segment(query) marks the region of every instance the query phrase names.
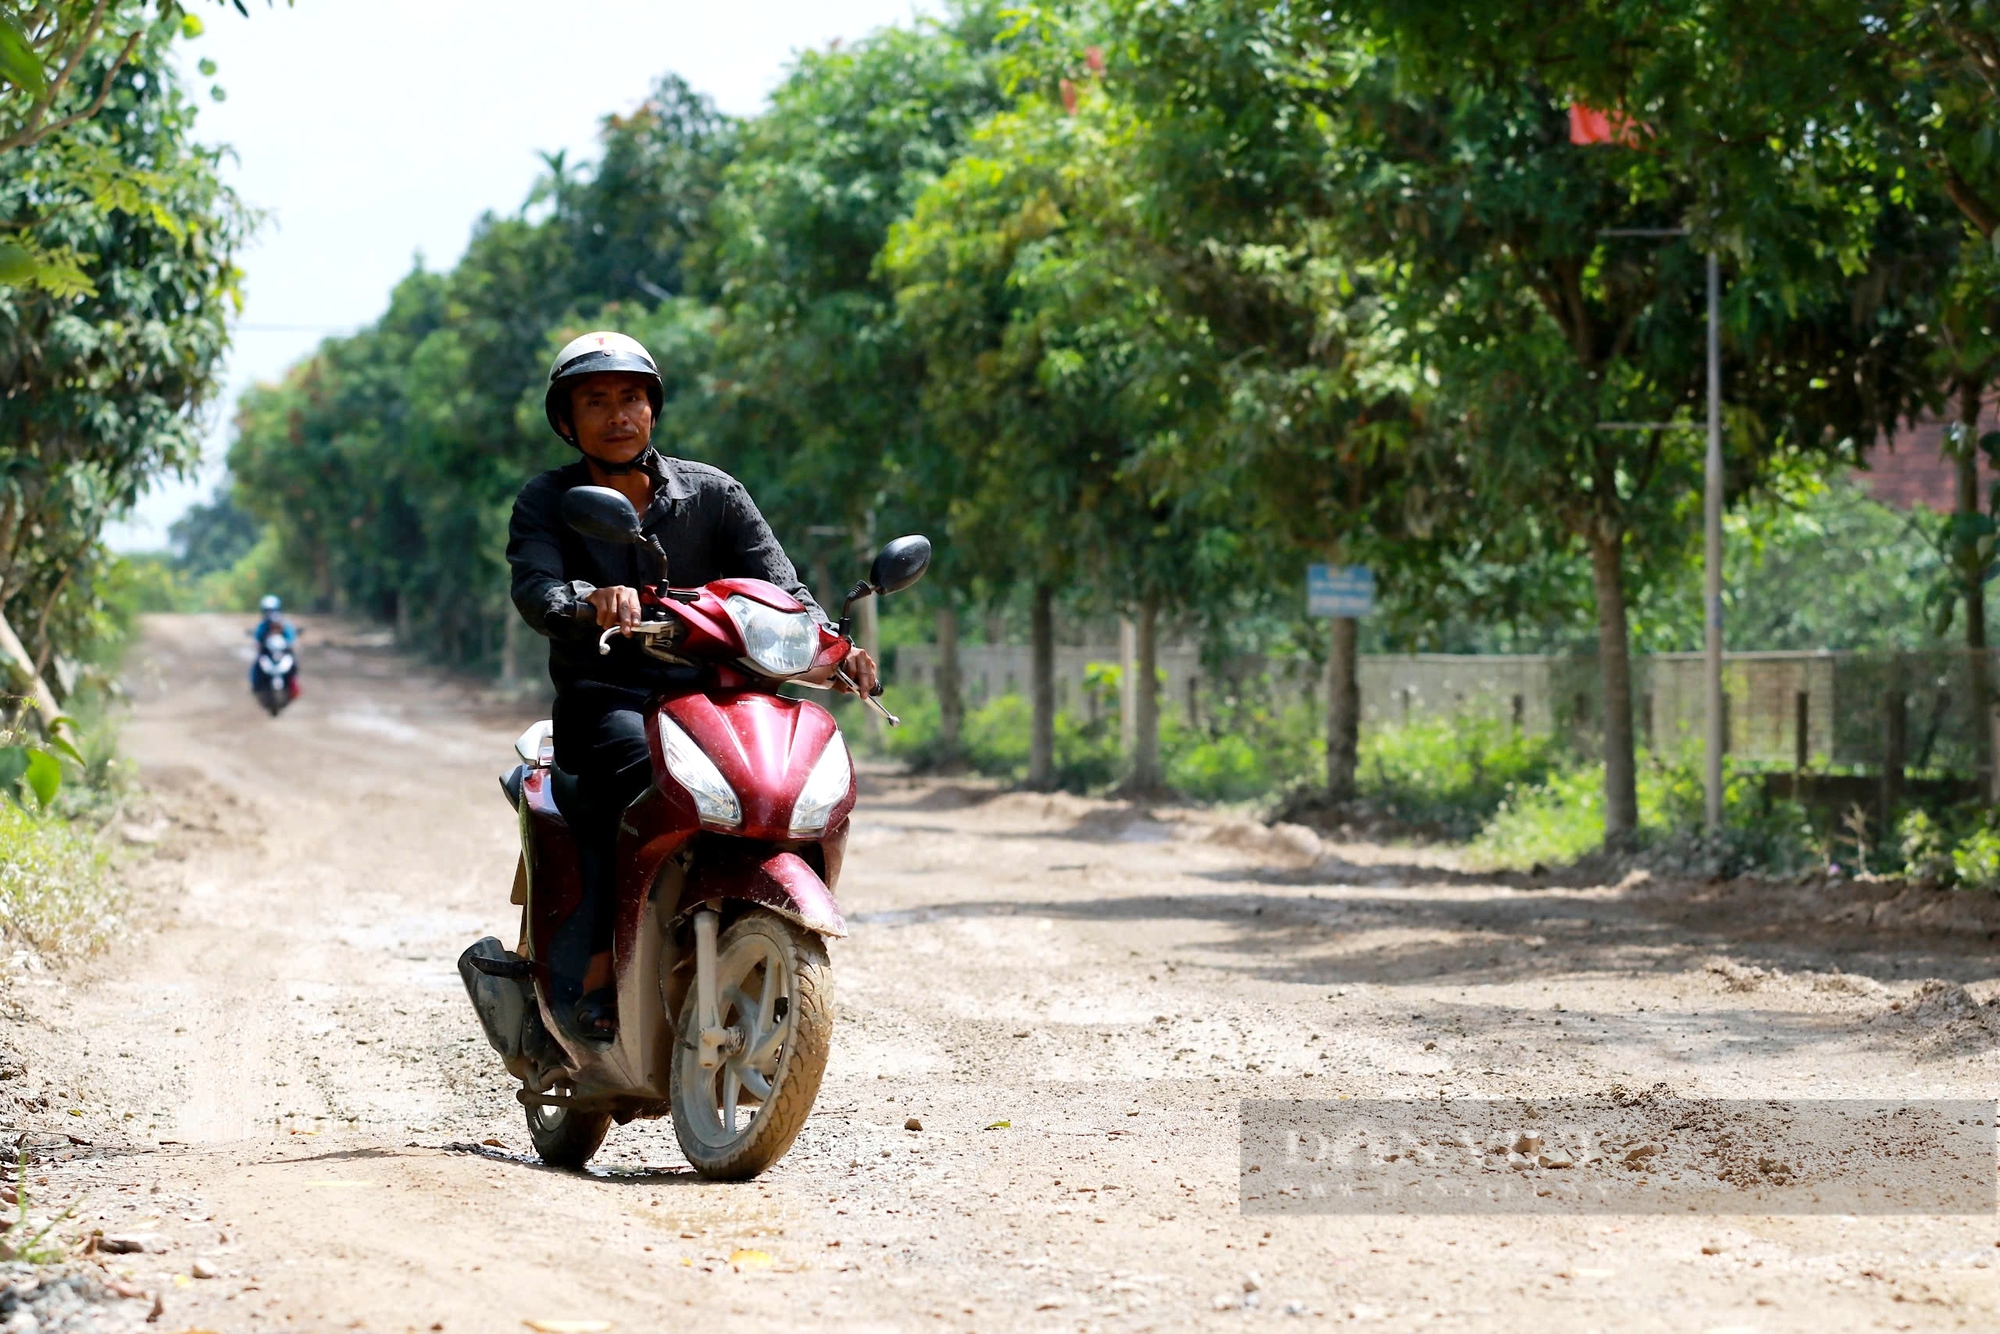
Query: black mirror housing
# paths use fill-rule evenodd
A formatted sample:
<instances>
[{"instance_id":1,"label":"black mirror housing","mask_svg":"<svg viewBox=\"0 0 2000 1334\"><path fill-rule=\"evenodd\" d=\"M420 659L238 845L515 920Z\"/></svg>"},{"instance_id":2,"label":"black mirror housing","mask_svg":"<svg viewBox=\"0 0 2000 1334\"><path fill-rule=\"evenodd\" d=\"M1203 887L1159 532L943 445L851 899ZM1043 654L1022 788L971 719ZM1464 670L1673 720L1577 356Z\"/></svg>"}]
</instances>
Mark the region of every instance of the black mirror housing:
<instances>
[{"instance_id":1,"label":"black mirror housing","mask_svg":"<svg viewBox=\"0 0 2000 1334\"><path fill-rule=\"evenodd\" d=\"M892 540L880 551L872 565L868 581L872 591L879 595L902 591L921 579L931 561L932 547L928 538L921 535L909 535Z\"/></svg>"},{"instance_id":2,"label":"black mirror housing","mask_svg":"<svg viewBox=\"0 0 2000 1334\"><path fill-rule=\"evenodd\" d=\"M635 545L643 541L640 519L635 507L624 495L610 488L595 486L579 486L566 491L561 502L561 513L564 520L572 529L588 538L614 544Z\"/></svg>"}]
</instances>

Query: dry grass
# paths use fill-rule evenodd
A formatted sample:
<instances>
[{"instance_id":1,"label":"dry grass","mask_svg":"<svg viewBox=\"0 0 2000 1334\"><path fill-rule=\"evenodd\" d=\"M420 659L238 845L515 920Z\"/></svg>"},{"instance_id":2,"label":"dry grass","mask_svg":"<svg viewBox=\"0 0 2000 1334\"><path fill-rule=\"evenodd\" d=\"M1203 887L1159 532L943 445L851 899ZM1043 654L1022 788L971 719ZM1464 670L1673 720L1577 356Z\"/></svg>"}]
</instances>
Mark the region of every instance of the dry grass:
<instances>
[{"instance_id":1,"label":"dry grass","mask_svg":"<svg viewBox=\"0 0 2000 1334\"><path fill-rule=\"evenodd\" d=\"M111 871L110 854L85 823L73 824L59 816L34 813L0 797L0 933L45 955L86 954L104 941L116 923L121 890Z\"/></svg>"}]
</instances>

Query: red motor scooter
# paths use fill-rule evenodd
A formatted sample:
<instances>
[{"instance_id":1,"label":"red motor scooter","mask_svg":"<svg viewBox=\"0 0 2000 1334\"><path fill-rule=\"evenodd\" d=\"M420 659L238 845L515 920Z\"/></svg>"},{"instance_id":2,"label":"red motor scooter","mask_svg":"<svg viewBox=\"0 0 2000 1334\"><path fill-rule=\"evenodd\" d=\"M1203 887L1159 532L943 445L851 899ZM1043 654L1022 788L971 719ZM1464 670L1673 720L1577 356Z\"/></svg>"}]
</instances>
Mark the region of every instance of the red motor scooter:
<instances>
[{"instance_id":1,"label":"red motor scooter","mask_svg":"<svg viewBox=\"0 0 2000 1334\"><path fill-rule=\"evenodd\" d=\"M834 1005L825 939L846 934L834 896L855 795L851 760L831 715L820 705L779 695L779 684L842 662L851 648L847 614L857 599L906 589L928 568L931 544L919 535L891 541L845 599L839 631L826 631L793 596L760 579L723 579L694 590L668 587L664 556L625 497L608 488L578 487L564 496L563 518L587 538L637 546L649 581L640 589L643 620L630 631L646 654L680 668L680 682L651 700L645 712L654 783L622 813L617 836L613 955L619 1026L610 1041L585 1037L572 1018L588 947L581 934L583 890L568 812L575 812L575 780L554 766L551 724L538 722L515 743L522 762L500 782L518 812L521 846L512 901L523 908L518 950L487 936L464 951L458 968L487 1037L517 1079L534 1148L550 1164L581 1167L600 1147L611 1123L671 1114L686 1159L704 1176L739 1180L759 1173L787 1151L812 1108L830 1049Z\"/></svg>"}]
</instances>

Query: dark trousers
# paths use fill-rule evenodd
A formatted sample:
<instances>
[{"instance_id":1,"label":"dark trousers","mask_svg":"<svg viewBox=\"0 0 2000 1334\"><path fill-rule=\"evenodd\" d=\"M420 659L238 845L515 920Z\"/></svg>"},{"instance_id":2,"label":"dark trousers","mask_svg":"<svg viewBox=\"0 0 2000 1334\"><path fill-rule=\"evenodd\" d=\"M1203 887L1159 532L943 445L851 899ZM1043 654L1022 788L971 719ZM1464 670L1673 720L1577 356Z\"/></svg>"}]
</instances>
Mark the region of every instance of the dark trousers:
<instances>
[{"instance_id":1,"label":"dark trousers","mask_svg":"<svg viewBox=\"0 0 2000 1334\"><path fill-rule=\"evenodd\" d=\"M555 765L578 779L576 810L565 812L576 838L584 901L579 913L587 919L584 935L592 955L612 948L616 884L615 853L617 831L622 811L651 785L652 775L642 711L648 697L645 692L582 682L558 694L552 713Z\"/></svg>"}]
</instances>

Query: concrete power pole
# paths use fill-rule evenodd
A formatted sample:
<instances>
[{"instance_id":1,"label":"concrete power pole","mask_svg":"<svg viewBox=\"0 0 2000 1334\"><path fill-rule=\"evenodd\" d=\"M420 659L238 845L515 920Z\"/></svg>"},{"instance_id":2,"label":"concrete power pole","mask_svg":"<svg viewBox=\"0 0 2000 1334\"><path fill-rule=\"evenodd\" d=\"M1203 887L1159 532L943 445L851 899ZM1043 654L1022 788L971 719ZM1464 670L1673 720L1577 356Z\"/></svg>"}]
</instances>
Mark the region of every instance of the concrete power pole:
<instances>
[{"instance_id":1,"label":"concrete power pole","mask_svg":"<svg viewBox=\"0 0 2000 1334\"><path fill-rule=\"evenodd\" d=\"M1722 761L1726 743L1723 688L1722 515L1724 489L1721 427L1720 282L1718 257L1712 250L1707 258L1707 441L1704 496L1705 748L1705 826L1711 836L1721 831L1723 796Z\"/></svg>"}]
</instances>

